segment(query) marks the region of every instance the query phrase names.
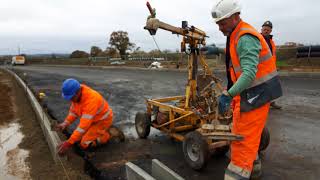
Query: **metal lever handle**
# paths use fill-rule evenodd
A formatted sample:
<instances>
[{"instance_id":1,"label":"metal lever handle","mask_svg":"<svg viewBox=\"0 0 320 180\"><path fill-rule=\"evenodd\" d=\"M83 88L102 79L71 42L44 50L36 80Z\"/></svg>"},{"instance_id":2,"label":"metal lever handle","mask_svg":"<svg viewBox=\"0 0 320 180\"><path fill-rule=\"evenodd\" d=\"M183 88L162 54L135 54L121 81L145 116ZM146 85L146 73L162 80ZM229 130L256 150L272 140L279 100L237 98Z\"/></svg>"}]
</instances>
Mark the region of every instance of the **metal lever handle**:
<instances>
[{"instance_id":1,"label":"metal lever handle","mask_svg":"<svg viewBox=\"0 0 320 180\"><path fill-rule=\"evenodd\" d=\"M146 4L151 15L154 16L154 13L152 8L149 2L146 3Z\"/></svg>"}]
</instances>

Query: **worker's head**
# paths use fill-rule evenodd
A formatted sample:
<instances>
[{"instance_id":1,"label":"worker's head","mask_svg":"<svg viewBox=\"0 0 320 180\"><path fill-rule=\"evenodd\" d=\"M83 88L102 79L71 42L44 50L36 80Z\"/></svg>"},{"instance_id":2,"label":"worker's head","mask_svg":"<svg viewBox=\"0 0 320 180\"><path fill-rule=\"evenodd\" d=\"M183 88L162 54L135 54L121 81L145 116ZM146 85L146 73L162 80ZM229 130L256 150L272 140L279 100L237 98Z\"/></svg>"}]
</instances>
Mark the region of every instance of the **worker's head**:
<instances>
[{"instance_id":1,"label":"worker's head","mask_svg":"<svg viewBox=\"0 0 320 180\"><path fill-rule=\"evenodd\" d=\"M262 26L261 33L263 36L267 36L271 34L273 26L271 22L272 21L266 21Z\"/></svg>"},{"instance_id":2,"label":"worker's head","mask_svg":"<svg viewBox=\"0 0 320 180\"><path fill-rule=\"evenodd\" d=\"M80 89L81 89L80 83L75 79L70 78L65 80L62 85L62 94L63 98L70 101L77 102L79 99L81 93Z\"/></svg>"},{"instance_id":3,"label":"worker's head","mask_svg":"<svg viewBox=\"0 0 320 180\"><path fill-rule=\"evenodd\" d=\"M238 24L240 22L240 18L241 6L239 0L219 0L213 7L211 13L214 20L219 27L219 30L226 36L230 36L230 35L233 30Z\"/></svg>"}]
</instances>

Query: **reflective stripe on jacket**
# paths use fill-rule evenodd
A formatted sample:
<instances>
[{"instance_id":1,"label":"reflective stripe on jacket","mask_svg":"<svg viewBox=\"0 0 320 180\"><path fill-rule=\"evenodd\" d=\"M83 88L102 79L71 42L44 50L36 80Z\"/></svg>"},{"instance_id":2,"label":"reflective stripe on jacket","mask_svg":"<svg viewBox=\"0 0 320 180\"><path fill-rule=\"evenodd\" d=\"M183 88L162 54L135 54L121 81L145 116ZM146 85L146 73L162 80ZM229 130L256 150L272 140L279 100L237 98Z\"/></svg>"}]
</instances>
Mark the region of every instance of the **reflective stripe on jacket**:
<instances>
[{"instance_id":1,"label":"reflective stripe on jacket","mask_svg":"<svg viewBox=\"0 0 320 180\"><path fill-rule=\"evenodd\" d=\"M240 22L232 33L230 37L230 48L231 64L229 68L230 68L231 76L231 78L234 84L240 76L242 72L241 66L240 65L240 61L237 50L237 45L239 40L241 36L245 34L249 34L254 36L258 38L261 44L262 49L260 50L259 57L259 63L257 67L257 71L255 80L253 82L249 88L252 87L256 86L265 82L271 79L276 76L277 76L277 72L275 62L275 60L271 53L271 52L265 40L262 35L258 32L250 25L242 21L240 21Z\"/></svg>"},{"instance_id":2,"label":"reflective stripe on jacket","mask_svg":"<svg viewBox=\"0 0 320 180\"><path fill-rule=\"evenodd\" d=\"M81 97L80 102L74 103L73 101L70 107L69 113L66 119L66 120L70 125L75 119L80 118L80 121L78 126L74 131L70 137L68 141L72 144L76 142L81 140L81 138L86 131L88 130L92 123L95 123L102 120L112 121L112 118L113 114L112 110L107 102L99 93L85 85L81 84Z\"/></svg>"}]
</instances>

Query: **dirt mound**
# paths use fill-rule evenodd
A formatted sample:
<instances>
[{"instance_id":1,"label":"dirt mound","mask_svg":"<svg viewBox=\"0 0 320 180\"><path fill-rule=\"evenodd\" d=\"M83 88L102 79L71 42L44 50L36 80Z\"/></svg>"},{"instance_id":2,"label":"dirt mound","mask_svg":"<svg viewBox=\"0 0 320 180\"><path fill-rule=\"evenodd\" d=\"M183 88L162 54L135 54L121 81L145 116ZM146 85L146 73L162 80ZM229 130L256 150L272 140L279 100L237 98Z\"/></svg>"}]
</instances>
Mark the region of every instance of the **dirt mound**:
<instances>
[{"instance_id":1,"label":"dirt mound","mask_svg":"<svg viewBox=\"0 0 320 180\"><path fill-rule=\"evenodd\" d=\"M8 75L0 71L0 115L1 113L0 120L0 125L2 125L8 122L12 119L14 118L14 110L12 102L10 99L11 96L12 98L12 87L8 84L9 79Z\"/></svg>"}]
</instances>

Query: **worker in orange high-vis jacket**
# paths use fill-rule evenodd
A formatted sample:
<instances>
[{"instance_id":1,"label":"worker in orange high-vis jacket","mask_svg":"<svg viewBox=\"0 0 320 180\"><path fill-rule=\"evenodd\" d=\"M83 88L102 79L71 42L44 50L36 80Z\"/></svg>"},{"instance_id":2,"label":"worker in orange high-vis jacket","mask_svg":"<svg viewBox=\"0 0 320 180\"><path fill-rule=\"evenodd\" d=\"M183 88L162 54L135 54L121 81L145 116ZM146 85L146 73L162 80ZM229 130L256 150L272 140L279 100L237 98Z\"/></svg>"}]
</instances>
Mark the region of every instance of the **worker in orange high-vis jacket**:
<instances>
[{"instance_id":1,"label":"worker in orange high-vis jacket","mask_svg":"<svg viewBox=\"0 0 320 180\"><path fill-rule=\"evenodd\" d=\"M262 131L266 123L271 101L281 96L282 92L277 72L275 61L267 44L262 35L250 25L242 20L240 17L241 6L239 0L220 0L214 5L211 13L213 18L218 26L220 31L227 37L226 48L226 59L228 86L219 98L219 104L227 104L232 98L233 118L232 133L241 135L245 138L241 141L232 141L230 146L231 148L231 160L225 172L225 180L236 180L253 178L252 174L256 177L261 175L261 162L258 158L258 150Z\"/></svg>"},{"instance_id":2,"label":"worker in orange high-vis jacket","mask_svg":"<svg viewBox=\"0 0 320 180\"><path fill-rule=\"evenodd\" d=\"M274 56L275 62L276 60L276 46L273 40L273 35L271 35L273 27L273 25L271 21L265 21L262 26L261 33L266 41L270 49L272 54ZM280 109L283 108L274 101L272 101L270 105L272 107L276 109Z\"/></svg>"},{"instance_id":3,"label":"worker in orange high-vis jacket","mask_svg":"<svg viewBox=\"0 0 320 180\"><path fill-rule=\"evenodd\" d=\"M86 149L89 147L95 147L100 144L105 144L110 139L110 135L108 132L109 127L112 125L113 115L112 109L110 108L108 103L98 92L83 84L80 84L77 80L73 79L67 79L63 82L62 89L62 94L63 98L72 102L68 114L63 123L58 124L56 128L59 130L64 130L78 118L81 119L77 127L73 132L69 139L61 143L58 147L58 154L61 155L65 154L67 150L71 148L74 143L79 142L79 144L82 149Z\"/></svg>"}]
</instances>

